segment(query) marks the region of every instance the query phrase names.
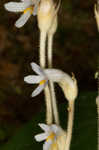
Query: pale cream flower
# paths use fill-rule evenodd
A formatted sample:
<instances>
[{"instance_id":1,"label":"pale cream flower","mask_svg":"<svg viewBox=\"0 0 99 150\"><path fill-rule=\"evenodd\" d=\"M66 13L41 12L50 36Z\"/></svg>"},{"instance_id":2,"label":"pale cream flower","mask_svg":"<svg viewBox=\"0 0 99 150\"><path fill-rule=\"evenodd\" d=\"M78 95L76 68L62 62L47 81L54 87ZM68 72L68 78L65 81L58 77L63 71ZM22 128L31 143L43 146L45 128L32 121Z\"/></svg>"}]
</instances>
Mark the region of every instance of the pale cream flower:
<instances>
[{"instance_id":1,"label":"pale cream flower","mask_svg":"<svg viewBox=\"0 0 99 150\"><path fill-rule=\"evenodd\" d=\"M44 131L44 133L39 134L34 137L36 141L40 142L45 140L44 144L43 145L43 150L56 149L58 149L59 144L58 146L57 141L59 138L60 137L62 136L64 132L61 127L56 125L57 124L48 125L41 123L39 125ZM66 136L65 139L66 141Z\"/></svg>"},{"instance_id":2,"label":"pale cream flower","mask_svg":"<svg viewBox=\"0 0 99 150\"><path fill-rule=\"evenodd\" d=\"M16 21L15 26L19 28L23 26L27 21L30 17L32 15L34 15L34 17L37 13L38 3L39 5L40 0L21 0L21 2L9 2L4 4L5 9L11 12L17 12L15 13L20 12L22 12L22 14L20 18Z\"/></svg>"}]
</instances>

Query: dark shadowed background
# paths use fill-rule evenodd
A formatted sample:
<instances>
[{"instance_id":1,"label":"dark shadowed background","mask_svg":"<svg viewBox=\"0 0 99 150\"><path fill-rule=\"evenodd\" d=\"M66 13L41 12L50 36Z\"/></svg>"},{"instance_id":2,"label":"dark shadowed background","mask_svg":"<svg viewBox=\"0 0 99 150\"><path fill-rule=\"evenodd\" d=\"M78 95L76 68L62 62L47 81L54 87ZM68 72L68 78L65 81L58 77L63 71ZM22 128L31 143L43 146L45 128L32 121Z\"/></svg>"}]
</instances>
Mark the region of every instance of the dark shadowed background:
<instances>
[{"instance_id":1,"label":"dark shadowed background","mask_svg":"<svg viewBox=\"0 0 99 150\"><path fill-rule=\"evenodd\" d=\"M36 85L29 85L24 83L23 79L25 75L34 74L30 66L30 63L33 62L39 63L39 30L37 26L37 21L36 17L31 17L28 21L23 27L19 29L14 26L15 21L19 18L21 14L17 14L5 11L3 5L9 0L3 0L0 4L0 143L2 147L12 139L11 143L15 143L12 141L19 139L18 143L24 143L28 140L24 138L26 137L25 132L29 133L28 138L34 135L31 131L35 128L36 132L34 133L37 134L39 129L36 129L37 124L42 117L40 116L45 109L44 97L43 92L39 95L37 97L31 98L31 92L35 89ZM58 15L58 22L59 22L57 31L54 37L53 48L53 64L54 68L62 69L64 71L70 74L73 72L78 80L79 93L79 100L76 106L76 111L78 110L79 114L76 112L79 118L78 122L78 129L75 130L75 135L78 140L73 148L74 149L80 148L78 147L81 144L86 146L81 149L92 149L96 149L96 131L96 113L95 100L97 87L97 83L94 77L96 71L98 66L99 52L99 34L97 30L96 23L94 15L94 5L95 1L89 0L85 1L81 0L62 0L60 9ZM64 111L62 114L65 113L64 105L66 101L60 88L56 84L56 89L58 104L61 104ZM85 142L83 144L84 139L92 137L91 141L94 141L94 144L90 146L90 143ZM84 132L82 130L82 135L78 138L80 134L81 129L89 128L89 126L93 128L85 131L86 134L88 130L88 134L83 135ZM11 150L15 149L14 147L6 146L3 150ZM17 150L25 149L24 146L20 148L16 146L16 149ZM86 115L90 114L86 119L85 124L83 124ZM29 150L33 149L33 145L30 144ZM34 127L30 124L36 121L36 122ZM45 119L45 114L43 114L43 123ZM82 127L79 124L82 120ZM21 128L25 125L25 126L21 132ZM12 140L14 135L16 139ZM17 131L20 134L16 135ZM79 139L82 141L79 144ZM32 119L34 121L29 121ZM28 132L29 128L31 130ZM18 145L16 141L15 144Z\"/></svg>"}]
</instances>

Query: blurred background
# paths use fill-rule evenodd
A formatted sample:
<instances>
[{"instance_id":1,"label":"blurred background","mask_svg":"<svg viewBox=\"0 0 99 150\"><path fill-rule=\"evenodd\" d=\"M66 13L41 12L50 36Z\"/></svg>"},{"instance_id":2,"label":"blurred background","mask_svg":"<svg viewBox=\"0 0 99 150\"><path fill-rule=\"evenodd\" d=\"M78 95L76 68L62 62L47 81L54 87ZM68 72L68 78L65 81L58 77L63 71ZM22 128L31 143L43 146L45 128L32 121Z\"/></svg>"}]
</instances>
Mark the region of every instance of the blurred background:
<instances>
[{"instance_id":1,"label":"blurred background","mask_svg":"<svg viewBox=\"0 0 99 150\"><path fill-rule=\"evenodd\" d=\"M0 150L8 150L15 149L13 150L33 149L34 145L32 139L34 135L33 131L35 128L35 134L37 134L39 129L36 127L39 122L45 121L45 107L43 91L40 95L31 99L31 92L37 87L34 85L29 85L24 83L23 79L25 75L34 74L30 66L30 63L33 62L39 63L39 30L37 26L37 18L32 16L28 21L23 27L19 29L14 26L15 21L19 18L21 14L17 14L8 12L4 9L4 4L9 0L3 0L0 4L0 146ZM94 77L95 71L96 73L98 67L99 51L99 34L97 30L96 21L94 15L94 7L95 1L89 0L85 1L81 0L62 0L60 9L58 15L58 22L59 22L57 31L54 37L53 50L53 64L54 68L60 69L70 74L73 72L78 80L79 95L76 106L76 115L78 115L78 118L76 118L76 127L74 127L75 136L79 139L81 139L83 145L85 140L85 147L81 147L80 150L83 149L96 149L96 111L95 98L97 94L97 83ZM64 105L65 103L67 107L67 103L60 88L56 86L56 90L58 102L58 105L61 104L60 111L62 117L65 111ZM73 142L73 145L72 149L77 149L82 144L78 140ZM86 142L87 138L93 136L90 143ZM83 135L85 130L90 134L86 135ZM79 130L82 131L82 136L80 136ZM82 126L80 125L82 120ZM64 124L64 122L61 123Z\"/></svg>"}]
</instances>

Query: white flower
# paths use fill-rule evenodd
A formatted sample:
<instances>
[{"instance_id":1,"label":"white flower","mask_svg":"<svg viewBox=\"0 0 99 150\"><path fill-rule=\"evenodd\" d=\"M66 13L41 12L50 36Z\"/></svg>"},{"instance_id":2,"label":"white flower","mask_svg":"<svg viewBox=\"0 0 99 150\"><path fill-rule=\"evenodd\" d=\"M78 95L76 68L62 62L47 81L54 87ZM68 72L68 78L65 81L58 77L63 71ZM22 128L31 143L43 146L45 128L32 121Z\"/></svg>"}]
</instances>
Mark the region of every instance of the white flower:
<instances>
[{"instance_id":1,"label":"white flower","mask_svg":"<svg viewBox=\"0 0 99 150\"><path fill-rule=\"evenodd\" d=\"M49 79L50 81L58 83L62 89L68 101L69 100L75 100L75 99L77 96L78 91L77 82L74 76L74 74L72 77L62 71L58 69L44 69L40 68L37 64L33 63L31 63L32 69L38 74L37 76L33 75L30 75L24 78L24 81L30 84L39 83L40 83L40 84L36 90L32 93L32 97L33 97L39 94L45 87L48 82Z\"/></svg>"},{"instance_id":2,"label":"white flower","mask_svg":"<svg viewBox=\"0 0 99 150\"><path fill-rule=\"evenodd\" d=\"M4 5L5 9L11 12L23 12L23 13L20 18L16 21L15 26L19 28L23 26L27 21L31 15L34 15L34 17L37 13L38 3L39 5L40 0L21 0L21 2L9 2Z\"/></svg>"},{"instance_id":3,"label":"white flower","mask_svg":"<svg viewBox=\"0 0 99 150\"><path fill-rule=\"evenodd\" d=\"M32 97L33 97L39 94L45 87L48 82L47 76L46 75L43 70L43 69L40 68L37 64L33 63L31 63L31 65L32 69L39 75L31 75L24 77L24 81L30 84L34 84L37 83L35 84L39 83L39 85L32 93Z\"/></svg>"},{"instance_id":4,"label":"white flower","mask_svg":"<svg viewBox=\"0 0 99 150\"><path fill-rule=\"evenodd\" d=\"M50 125L45 125L47 124L40 123L39 125L44 131L44 133L39 134L35 136L34 137L36 141L40 142L44 140L45 140L44 144L43 145L43 150L50 150L48 149L52 146L56 146L55 147L57 146L56 141L58 137L62 135L64 131L61 129L62 128L54 124Z\"/></svg>"}]
</instances>

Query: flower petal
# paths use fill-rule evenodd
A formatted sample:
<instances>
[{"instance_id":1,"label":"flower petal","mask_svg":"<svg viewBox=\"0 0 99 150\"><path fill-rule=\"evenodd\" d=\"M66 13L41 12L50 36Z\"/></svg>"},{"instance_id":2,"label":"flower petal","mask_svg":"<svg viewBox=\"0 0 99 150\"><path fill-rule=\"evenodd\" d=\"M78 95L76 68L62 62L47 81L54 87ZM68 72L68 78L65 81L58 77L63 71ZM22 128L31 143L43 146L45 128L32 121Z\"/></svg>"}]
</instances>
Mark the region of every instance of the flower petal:
<instances>
[{"instance_id":1,"label":"flower petal","mask_svg":"<svg viewBox=\"0 0 99 150\"><path fill-rule=\"evenodd\" d=\"M58 132L58 131L60 128L54 124L52 126L51 124L51 129L54 133Z\"/></svg>"},{"instance_id":2,"label":"flower petal","mask_svg":"<svg viewBox=\"0 0 99 150\"><path fill-rule=\"evenodd\" d=\"M32 97L34 97L41 93L41 92L44 88L48 82L48 80L46 83L38 86L32 93Z\"/></svg>"},{"instance_id":3,"label":"flower petal","mask_svg":"<svg viewBox=\"0 0 99 150\"><path fill-rule=\"evenodd\" d=\"M42 123L37 124L46 132L48 132L50 129L51 128L47 125Z\"/></svg>"},{"instance_id":4,"label":"flower petal","mask_svg":"<svg viewBox=\"0 0 99 150\"><path fill-rule=\"evenodd\" d=\"M57 136L63 131L62 128L54 124L52 125L51 126L52 133L53 131L56 135Z\"/></svg>"},{"instance_id":5,"label":"flower petal","mask_svg":"<svg viewBox=\"0 0 99 150\"><path fill-rule=\"evenodd\" d=\"M33 0L21 0L22 2L27 3L30 5L34 4L34 1L36 0L31 1Z\"/></svg>"},{"instance_id":6,"label":"flower petal","mask_svg":"<svg viewBox=\"0 0 99 150\"><path fill-rule=\"evenodd\" d=\"M42 76L33 75L29 75L29 76L24 77L24 81L30 84L39 83L40 83L41 79L42 81L44 77Z\"/></svg>"},{"instance_id":7,"label":"flower petal","mask_svg":"<svg viewBox=\"0 0 99 150\"><path fill-rule=\"evenodd\" d=\"M36 141L40 142L44 140L47 140L45 139L49 136L48 135L47 133L42 133L40 134L34 136L34 137Z\"/></svg>"},{"instance_id":8,"label":"flower petal","mask_svg":"<svg viewBox=\"0 0 99 150\"><path fill-rule=\"evenodd\" d=\"M52 143L52 140L49 140L43 144L43 150L49 150L50 147Z\"/></svg>"},{"instance_id":9,"label":"flower petal","mask_svg":"<svg viewBox=\"0 0 99 150\"><path fill-rule=\"evenodd\" d=\"M5 9L11 12L23 12L25 8L26 9L28 7L28 3L20 2L9 2L5 4L4 5Z\"/></svg>"},{"instance_id":10,"label":"flower petal","mask_svg":"<svg viewBox=\"0 0 99 150\"><path fill-rule=\"evenodd\" d=\"M37 14L38 5L36 5L34 6L33 15L36 16Z\"/></svg>"},{"instance_id":11,"label":"flower petal","mask_svg":"<svg viewBox=\"0 0 99 150\"><path fill-rule=\"evenodd\" d=\"M16 21L15 26L19 28L23 26L27 21L31 15L30 12L30 11L25 12L27 13L22 14L20 18Z\"/></svg>"},{"instance_id":12,"label":"flower petal","mask_svg":"<svg viewBox=\"0 0 99 150\"><path fill-rule=\"evenodd\" d=\"M41 67L35 63L30 63L31 66L33 71L34 71L38 74L40 75L44 75L45 76L43 69L41 69Z\"/></svg>"}]
</instances>

